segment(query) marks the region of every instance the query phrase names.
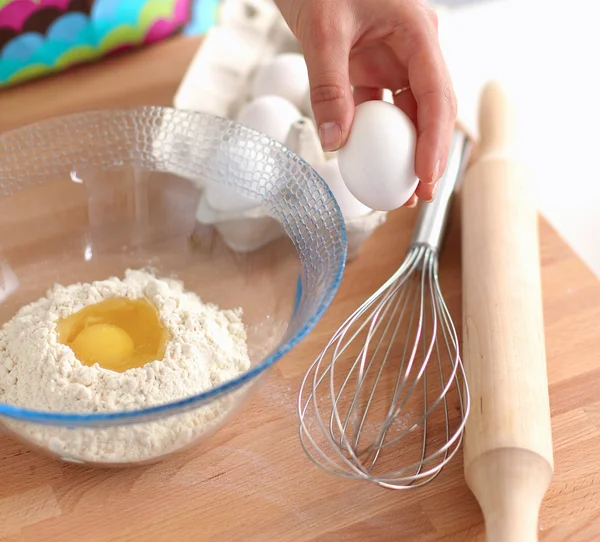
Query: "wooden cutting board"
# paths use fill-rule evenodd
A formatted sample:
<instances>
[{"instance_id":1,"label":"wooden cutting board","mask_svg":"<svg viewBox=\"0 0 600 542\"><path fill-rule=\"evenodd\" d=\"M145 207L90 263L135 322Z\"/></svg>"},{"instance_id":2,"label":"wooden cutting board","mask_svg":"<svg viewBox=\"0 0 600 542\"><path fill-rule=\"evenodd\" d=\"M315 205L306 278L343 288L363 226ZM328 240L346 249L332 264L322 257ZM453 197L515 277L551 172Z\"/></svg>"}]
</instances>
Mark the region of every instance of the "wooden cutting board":
<instances>
[{"instance_id":1,"label":"wooden cutting board","mask_svg":"<svg viewBox=\"0 0 600 542\"><path fill-rule=\"evenodd\" d=\"M339 323L394 271L403 258L415 217L415 211L399 210L394 213L366 244L360 257L349 265L335 301L311 335L273 369L246 409L204 446L156 465L129 470L89 470L44 458L0 435L0 541L57 541L78 540L89 542L110 540L277 541L483 541L483 525L478 506L464 483L460 455L433 483L416 490L394 492L330 476L312 465L300 449L295 408L298 387L305 370ZM600 539L600 360L600 283L546 222L541 219L541 242L547 350L556 466L556 475L541 509L540 538L545 541L590 541ZM0 130L64 112L124 104L168 104L200 40L179 38L150 48L0 93ZM460 238L458 212L455 207L440 264L440 276L443 292L460 332Z\"/></svg>"}]
</instances>

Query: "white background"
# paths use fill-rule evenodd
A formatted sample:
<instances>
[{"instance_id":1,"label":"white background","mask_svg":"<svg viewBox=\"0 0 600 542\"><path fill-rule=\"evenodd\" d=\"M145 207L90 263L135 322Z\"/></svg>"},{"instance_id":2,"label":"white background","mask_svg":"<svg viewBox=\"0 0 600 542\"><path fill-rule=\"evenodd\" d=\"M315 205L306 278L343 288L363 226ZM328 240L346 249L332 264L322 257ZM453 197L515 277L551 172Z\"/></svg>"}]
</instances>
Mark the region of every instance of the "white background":
<instances>
[{"instance_id":1,"label":"white background","mask_svg":"<svg viewBox=\"0 0 600 542\"><path fill-rule=\"evenodd\" d=\"M475 131L478 94L486 79L495 78L504 84L517 110L519 134L518 154L533 173L540 211L600 278L600 34L597 29L600 18L600 3L593 0L488 0L475 3L464 3L453 9L440 8L440 39L452 76L459 103L459 118Z\"/></svg>"}]
</instances>

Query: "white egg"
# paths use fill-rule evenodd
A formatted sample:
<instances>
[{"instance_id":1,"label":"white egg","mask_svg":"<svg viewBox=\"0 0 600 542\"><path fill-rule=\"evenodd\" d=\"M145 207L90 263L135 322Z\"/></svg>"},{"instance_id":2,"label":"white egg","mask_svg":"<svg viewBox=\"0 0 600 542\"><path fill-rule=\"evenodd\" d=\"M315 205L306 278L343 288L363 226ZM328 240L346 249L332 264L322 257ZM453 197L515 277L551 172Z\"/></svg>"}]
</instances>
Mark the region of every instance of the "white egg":
<instances>
[{"instance_id":1,"label":"white egg","mask_svg":"<svg viewBox=\"0 0 600 542\"><path fill-rule=\"evenodd\" d=\"M341 175L337 158L332 158L320 164L316 169L327 184L332 192L340 208L345 219L350 219L369 214L373 210L364 205L357 199L353 195L347 188Z\"/></svg>"},{"instance_id":2,"label":"white egg","mask_svg":"<svg viewBox=\"0 0 600 542\"><path fill-rule=\"evenodd\" d=\"M245 196L236 192L235 190L227 187L214 185L208 185L205 190L206 201L213 210L220 212L240 212L248 210L259 205L259 201Z\"/></svg>"},{"instance_id":3,"label":"white egg","mask_svg":"<svg viewBox=\"0 0 600 542\"><path fill-rule=\"evenodd\" d=\"M286 53L278 55L258 68L252 82L252 96L255 98L266 95L276 95L286 99L300 109L303 105L303 101L309 86L309 81L307 67L303 55L296 53Z\"/></svg>"},{"instance_id":4,"label":"white egg","mask_svg":"<svg viewBox=\"0 0 600 542\"><path fill-rule=\"evenodd\" d=\"M375 100L363 103L356 107L354 120L347 143L337 153L341 175L350 192L363 204L373 209L381 211L391 211L405 204L413 194L418 184L414 168L414 158L416 142L416 131L410 119L396 106L380 100Z\"/></svg>"},{"instance_id":5,"label":"white egg","mask_svg":"<svg viewBox=\"0 0 600 542\"><path fill-rule=\"evenodd\" d=\"M242 107L237 118L238 122L248 127L263 133L275 140L284 143L291 127L293 123L303 117L300 111L290 102L279 96L270 95L266 95L257 98L249 102Z\"/></svg>"}]
</instances>

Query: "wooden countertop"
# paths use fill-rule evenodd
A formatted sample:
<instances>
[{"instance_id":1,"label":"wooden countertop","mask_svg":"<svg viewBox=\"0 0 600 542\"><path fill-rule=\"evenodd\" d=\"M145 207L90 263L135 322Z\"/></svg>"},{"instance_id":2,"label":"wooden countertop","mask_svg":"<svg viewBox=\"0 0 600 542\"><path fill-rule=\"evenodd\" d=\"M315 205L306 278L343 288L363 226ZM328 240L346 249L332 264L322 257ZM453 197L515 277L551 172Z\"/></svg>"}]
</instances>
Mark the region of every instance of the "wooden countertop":
<instances>
[{"instance_id":1,"label":"wooden countertop","mask_svg":"<svg viewBox=\"0 0 600 542\"><path fill-rule=\"evenodd\" d=\"M367 243L360 257L349 265L336 300L311 335L276 366L245 411L211 439L211 448L193 450L158 465L119 471L87 470L41 457L5 437L0 438L0 541L82 540L87 542L112 540L277 541L476 541L483 541L483 527L478 505L463 482L461 457L457 457L434 482L418 490L395 492L333 477L314 467L302 452L297 439L296 394L302 374L337 325L394 270L403 257L415 215L413 211L403 210L394 213ZM541 513L541 541L578 542L600 539L600 396L600 283L544 220L540 221L547 350L556 465L555 478L544 501ZM199 39L178 38L144 50L0 93L0 131L52 115L78 110L125 104L169 104L186 66L199 44ZM460 242L458 213L455 209L439 268L444 294L456 322L460 324Z\"/></svg>"}]
</instances>

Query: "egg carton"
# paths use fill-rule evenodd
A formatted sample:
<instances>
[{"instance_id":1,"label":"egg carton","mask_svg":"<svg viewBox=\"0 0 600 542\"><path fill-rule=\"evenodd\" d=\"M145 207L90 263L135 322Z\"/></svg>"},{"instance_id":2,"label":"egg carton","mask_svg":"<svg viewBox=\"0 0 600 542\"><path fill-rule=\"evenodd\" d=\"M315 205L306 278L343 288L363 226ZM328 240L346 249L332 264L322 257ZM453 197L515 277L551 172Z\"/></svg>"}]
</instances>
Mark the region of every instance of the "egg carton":
<instances>
[{"instance_id":1,"label":"egg carton","mask_svg":"<svg viewBox=\"0 0 600 542\"><path fill-rule=\"evenodd\" d=\"M235 120L241 107L250 97L250 82L258 68L278 53L300 53L300 47L295 37L289 29L275 4L270 0L224 0L220 6L219 23L208 30L201 45L192 60L174 96L173 104L176 108L202 111Z\"/></svg>"},{"instance_id":2,"label":"egg carton","mask_svg":"<svg viewBox=\"0 0 600 542\"><path fill-rule=\"evenodd\" d=\"M348 242L348 259L355 258L362 245L375 229L385 221L387 213L369 209L358 202L346 188L339 173L336 153L323 153L311 110L308 84L300 100L296 101L298 117L286 134L255 128L249 117L260 114L260 109L252 99L252 87L260 70L277 56L286 53L301 54L301 47L272 0L224 0L220 8L219 23L209 30L188 68L174 97L173 106L178 109L201 111L231 119L264 132L285 145L300 156L318 172L329 186L339 204L346 223ZM283 228L262 206L225 188L208 184L200 179L193 179L202 192L196 216L198 223L214 226L230 248L238 252L254 251L284 234ZM167 133L156 138L154 150L156 160L168 161L168 154L180 151ZM385 100L392 101L391 94Z\"/></svg>"}]
</instances>

